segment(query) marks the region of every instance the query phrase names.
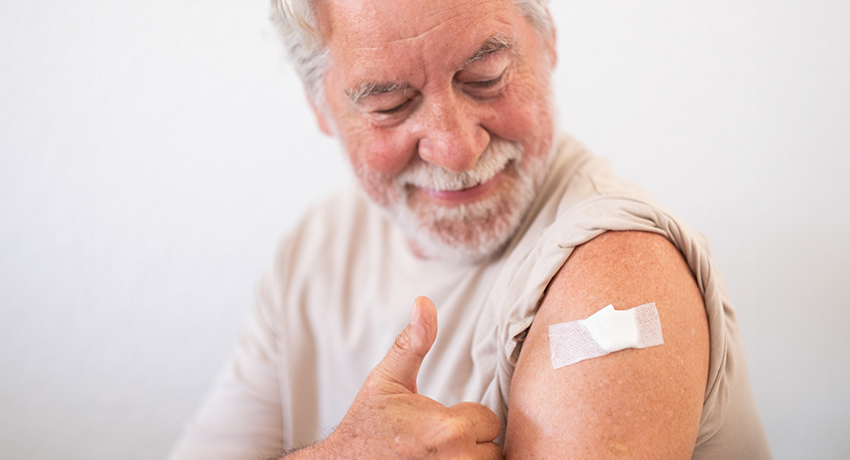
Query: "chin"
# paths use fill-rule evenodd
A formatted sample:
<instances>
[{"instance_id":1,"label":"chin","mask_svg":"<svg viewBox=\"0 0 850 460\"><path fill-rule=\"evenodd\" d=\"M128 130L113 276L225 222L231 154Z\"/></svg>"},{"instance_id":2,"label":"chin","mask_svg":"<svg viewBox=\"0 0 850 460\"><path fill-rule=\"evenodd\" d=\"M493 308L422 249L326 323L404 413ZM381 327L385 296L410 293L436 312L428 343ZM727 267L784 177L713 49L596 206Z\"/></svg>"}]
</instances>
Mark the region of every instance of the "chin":
<instances>
[{"instance_id":1,"label":"chin","mask_svg":"<svg viewBox=\"0 0 850 460\"><path fill-rule=\"evenodd\" d=\"M393 216L395 221L405 233L418 255L428 259L436 259L460 263L476 263L501 252L519 228L534 198L534 190L528 187L516 188L513 193L500 193L478 202L451 207L435 205L417 207L416 209L407 208Z\"/></svg>"},{"instance_id":2,"label":"chin","mask_svg":"<svg viewBox=\"0 0 850 460\"><path fill-rule=\"evenodd\" d=\"M412 200L403 184L397 184L396 189L402 197L397 204L386 209L390 217L406 234L414 250L420 257L458 263L476 263L500 254L517 232L533 204L546 172L552 154L523 158L522 151L516 144L498 140L488 151L489 156L507 155L508 159L498 173L500 178L497 188L489 195L475 202L453 206L441 205L428 200ZM474 171L465 174L476 175Z\"/></svg>"}]
</instances>

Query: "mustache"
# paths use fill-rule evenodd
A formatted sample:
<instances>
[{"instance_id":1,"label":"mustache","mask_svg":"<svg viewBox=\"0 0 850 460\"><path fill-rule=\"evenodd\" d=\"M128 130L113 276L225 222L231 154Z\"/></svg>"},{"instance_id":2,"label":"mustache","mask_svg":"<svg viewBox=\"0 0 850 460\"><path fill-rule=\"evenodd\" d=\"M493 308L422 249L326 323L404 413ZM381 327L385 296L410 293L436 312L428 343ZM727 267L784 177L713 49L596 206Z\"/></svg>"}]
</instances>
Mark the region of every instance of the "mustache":
<instances>
[{"instance_id":1,"label":"mustache","mask_svg":"<svg viewBox=\"0 0 850 460\"><path fill-rule=\"evenodd\" d=\"M414 186L439 191L453 191L466 189L486 182L490 180L507 167L510 162L518 162L522 156L522 148L516 143L499 139L493 139L478 159L472 170L463 172L452 172L438 165L426 162L417 157L393 179L397 189L404 190L409 186Z\"/></svg>"}]
</instances>

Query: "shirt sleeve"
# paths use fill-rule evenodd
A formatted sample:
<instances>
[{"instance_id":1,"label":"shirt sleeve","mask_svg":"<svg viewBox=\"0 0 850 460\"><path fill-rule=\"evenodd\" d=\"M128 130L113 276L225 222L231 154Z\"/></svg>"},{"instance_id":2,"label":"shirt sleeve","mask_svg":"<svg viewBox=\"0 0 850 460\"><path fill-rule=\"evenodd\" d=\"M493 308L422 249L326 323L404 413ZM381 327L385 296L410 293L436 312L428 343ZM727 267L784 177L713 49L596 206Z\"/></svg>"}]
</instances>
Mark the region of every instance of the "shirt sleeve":
<instances>
[{"instance_id":1,"label":"shirt sleeve","mask_svg":"<svg viewBox=\"0 0 850 460\"><path fill-rule=\"evenodd\" d=\"M283 438L281 396L277 372L275 344L275 331L269 315L268 303L273 296L269 276L261 281L256 302L247 325L240 338L235 352L218 377L195 416L184 426L183 431L171 453L169 460L226 460L266 458L282 450Z\"/></svg>"}]
</instances>

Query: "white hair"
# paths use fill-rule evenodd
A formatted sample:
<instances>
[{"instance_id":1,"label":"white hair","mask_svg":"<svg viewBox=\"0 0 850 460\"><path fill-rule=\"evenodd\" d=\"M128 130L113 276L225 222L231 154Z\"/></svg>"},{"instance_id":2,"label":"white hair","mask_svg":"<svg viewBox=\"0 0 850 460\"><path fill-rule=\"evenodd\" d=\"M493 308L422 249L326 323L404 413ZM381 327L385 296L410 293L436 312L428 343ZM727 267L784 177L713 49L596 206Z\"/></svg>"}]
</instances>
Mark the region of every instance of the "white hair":
<instances>
[{"instance_id":1,"label":"white hair","mask_svg":"<svg viewBox=\"0 0 850 460\"><path fill-rule=\"evenodd\" d=\"M330 57L323 38L318 29L316 14L316 0L271 0L271 18L277 27L285 45L288 57L302 81L306 91L314 104L323 107L325 102L322 85L322 79L330 64ZM552 33L554 26L547 10L548 0L513 0L519 10L533 26L541 39L546 39Z\"/></svg>"}]
</instances>

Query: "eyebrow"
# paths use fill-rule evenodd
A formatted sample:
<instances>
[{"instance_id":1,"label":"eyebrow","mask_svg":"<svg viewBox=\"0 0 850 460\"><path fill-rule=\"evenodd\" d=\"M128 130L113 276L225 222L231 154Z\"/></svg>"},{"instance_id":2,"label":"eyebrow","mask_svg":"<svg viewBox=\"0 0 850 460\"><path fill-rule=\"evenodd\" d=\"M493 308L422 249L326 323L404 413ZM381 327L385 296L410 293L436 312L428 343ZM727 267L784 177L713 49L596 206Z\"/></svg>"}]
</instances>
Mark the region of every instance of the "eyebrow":
<instances>
[{"instance_id":1,"label":"eyebrow","mask_svg":"<svg viewBox=\"0 0 850 460\"><path fill-rule=\"evenodd\" d=\"M368 97L387 93L399 90L405 90L409 88L409 85L405 83L389 82L365 82L358 85L354 88L346 91L346 93L354 105L361 100ZM460 70L472 63L482 59L490 55L503 50L512 48L514 41L510 39L504 34L498 33L485 40L476 52L461 65L457 68Z\"/></svg>"},{"instance_id":2,"label":"eyebrow","mask_svg":"<svg viewBox=\"0 0 850 460\"><path fill-rule=\"evenodd\" d=\"M475 54L465 61L463 65L459 66L458 70L463 68L472 63L482 59L489 55L503 50L512 48L515 42L505 35L500 33L497 33L484 41Z\"/></svg>"},{"instance_id":3,"label":"eyebrow","mask_svg":"<svg viewBox=\"0 0 850 460\"><path fill-rule=\"evenodd\" d=\"M345 91L351 100L355 104L360 100L367 97L391 92L399 90L405 90L409 88L409 85L404 83L386 82L381 83L371 82L364 82L353 89Z\"/></svg>"}]
</instances>

